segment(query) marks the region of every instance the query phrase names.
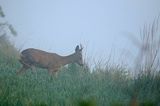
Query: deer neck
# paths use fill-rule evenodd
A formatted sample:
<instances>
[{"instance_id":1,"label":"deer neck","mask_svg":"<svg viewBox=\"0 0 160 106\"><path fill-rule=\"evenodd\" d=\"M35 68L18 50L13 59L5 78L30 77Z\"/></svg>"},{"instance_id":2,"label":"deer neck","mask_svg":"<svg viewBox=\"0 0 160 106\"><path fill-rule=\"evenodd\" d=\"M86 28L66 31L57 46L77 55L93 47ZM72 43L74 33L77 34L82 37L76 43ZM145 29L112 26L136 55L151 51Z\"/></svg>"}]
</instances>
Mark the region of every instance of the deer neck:
<instances>
[{"instance_id":1,"label":"deer neck","mask_svg":"<svg viewBox=\"0 0 160 106\"><path fill-rule=\"evenodd\" d=\"M70 63L74 63L76 60L76 54L74 53L72 54L67 56L63 56L62 58L63 62L63 65L70 64Z\"/></svg>"}]
</instances>

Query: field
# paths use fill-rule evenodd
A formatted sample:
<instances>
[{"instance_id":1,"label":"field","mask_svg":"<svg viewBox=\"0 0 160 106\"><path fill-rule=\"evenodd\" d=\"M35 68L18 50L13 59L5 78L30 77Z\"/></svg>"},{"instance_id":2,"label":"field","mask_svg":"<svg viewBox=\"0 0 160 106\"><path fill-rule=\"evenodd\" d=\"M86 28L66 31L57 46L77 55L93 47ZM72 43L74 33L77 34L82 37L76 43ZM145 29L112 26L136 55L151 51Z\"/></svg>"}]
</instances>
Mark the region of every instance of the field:
<instances>
[{"instance_id":1,"label":"field","mask_svg":"<svg viewBox=\"0 0 160 106\"><path fill-rule=\"evenodd\" d=\"M16 75L17 70L20 69L21 65L18 60L19 58L19 52L10 42L5 35L0 35L0 106L160 106L160 67L159 63L160 59L159 56L160 40L159 35L157 36L155 35L158 29L155 22L149 27L144 27L143 31L144 35L142 37L142 48L140 45L140 53L135 64L136 67L131 70L126 66L115 64L109 63L101 66L98 62L91 70L90 67L81 67L75 64L70 64L67 66L61 68L59 72L57 77L50 76L45 69L36 68L28 71L22 75ZM136 73L134 74L130 72Z\"/></svg>"},{"instance_id":2,"label":"field","mask_svg":"<svg viewBox=\"0 0 160 106\"><path fill-rule=\"evenodd\" d=\"M140 74L136 77L134 77L128 73L129 71L127 68L119 65L109 66L102 68L101 66L95 67L92 71L89 69L81 67L75 64L71 64L66 67L61 68L56 78L49 75L46 69L35 68L34 70L29 70L23 75L16 76L16 71L22 66L18 61L18 59L13 52L16 52L11 45L7 45L11 48L7 49L2 48L6 51L0 51L0 106L130 106L156 106L160 105L160 72L149 73L145 72Z\"/></svg>"}]
</instances>

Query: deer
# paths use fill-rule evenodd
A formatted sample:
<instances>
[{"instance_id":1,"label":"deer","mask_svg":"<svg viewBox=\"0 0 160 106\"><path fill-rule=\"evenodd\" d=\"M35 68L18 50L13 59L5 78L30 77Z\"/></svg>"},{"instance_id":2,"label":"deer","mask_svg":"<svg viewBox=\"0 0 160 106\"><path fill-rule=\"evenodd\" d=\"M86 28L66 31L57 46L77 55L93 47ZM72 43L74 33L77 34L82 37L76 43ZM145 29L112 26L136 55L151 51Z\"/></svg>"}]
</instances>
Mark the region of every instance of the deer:
<instances>
[{"instance_id":1,"label":"deer","mask_svg":"<svg viewBox=\"0 0 160 106\"><path fill-rule=\"evenodd\" d=\"M58 54L54 53L50 53L42 50L31 48L26 49L21 52L19 61L22 65L22 66L18 72L17 70L17 75L21 75L20 74L25 72L27 70L31 68L32 70L32 67L37 67L45 69L47 69L49 74L52 75L56 75L57 77L57 74L56 74L60 68L61 67L71 63L76 63L81 66L83 66L82 52L83 48L81 44L80 43L80 47L79 45L76 46L75 51L74 53L66 56L62 56Z\"/></svg>"}]
</instances>

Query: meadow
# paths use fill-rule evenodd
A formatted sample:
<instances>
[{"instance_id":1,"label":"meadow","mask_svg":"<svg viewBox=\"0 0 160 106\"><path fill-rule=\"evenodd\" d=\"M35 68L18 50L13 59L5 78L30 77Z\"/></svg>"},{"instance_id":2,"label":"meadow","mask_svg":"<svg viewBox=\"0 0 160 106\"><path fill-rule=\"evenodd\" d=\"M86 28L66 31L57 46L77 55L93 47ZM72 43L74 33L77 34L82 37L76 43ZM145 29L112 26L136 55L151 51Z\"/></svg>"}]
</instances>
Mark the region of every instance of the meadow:
<instances>
[{"instance_id":1,"label":"meadow","mask_svg":"<svg viewBox=\"0 0 160 106\"><path fill-rule=\"evenodd\" d=\"M75 64L70 64L67 66L61 68L56 78L49 75L46 69L35 68L33 72L33 70L28 70L25 74L21 75L16 75L16 71L22 66L18 61L18 57L19 53L14 47L11 43L4 39L3 42L1 40L0 53L0 106L159 106L160 104L159 99L160 101L160 75L159 71L154 71L150 72L148 71L144 71L140 73L135 77L130 74L130 70L126 67L119 65L110 65L109 63L105 67L97 64L92 70L89 68L84 68L79 66Z\"/></svg>"},{"instance_id":2,"label":"meadow","mask_svg":"<svg viewBox=\"0 0 160 106\"><path fill-rule=\"evenodd\" d=\"M142 30L142 45L140 45L140 51L135 64L135 68L131 70L126 66L118 64L114 64L109 62L107 64L101 65L98 63L95 64L95 67L91 68L86 63L85 67L81 67L75 64L70 64L67 66L61 68L59 72L57 77L53 77L48 74L47 70L38 68L31 70L27 70L26 74L20 75L16 75L17 70L20 69L21 65L18 60L20 53L8 39L6 36L8 30L4 29L9 28L12 34L16 34L11 25L7 23L1 23L0 26L0 76L0 106L160 106L160 69L159 65L160 57L159 58L160 39L158 29L158 22L156 19L149 27L145 26ZM4 16L1 11L1 17L5 17ZM130 72L136 73L134 74ZM4 34L1 33L4 32Z\"/></svg>"}]
</instances>

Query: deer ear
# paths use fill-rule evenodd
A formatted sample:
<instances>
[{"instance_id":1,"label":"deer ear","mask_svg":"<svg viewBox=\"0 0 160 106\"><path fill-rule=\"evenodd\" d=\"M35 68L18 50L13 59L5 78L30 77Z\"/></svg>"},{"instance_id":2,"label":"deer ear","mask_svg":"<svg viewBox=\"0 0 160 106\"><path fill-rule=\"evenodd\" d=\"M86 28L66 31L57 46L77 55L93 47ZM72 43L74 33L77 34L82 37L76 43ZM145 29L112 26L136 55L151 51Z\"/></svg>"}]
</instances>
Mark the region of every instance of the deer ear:
<instances>
[{"instance_id":1,"label":"deer ear","mask_svg":"<svg viewBox=\"0 0 160 106\"><path fill-rule=\"evenodd\" d=\"M78 52L79 50L79 45L77 45L75 49L75 52Z\"/></svg>"}]
</instances>

